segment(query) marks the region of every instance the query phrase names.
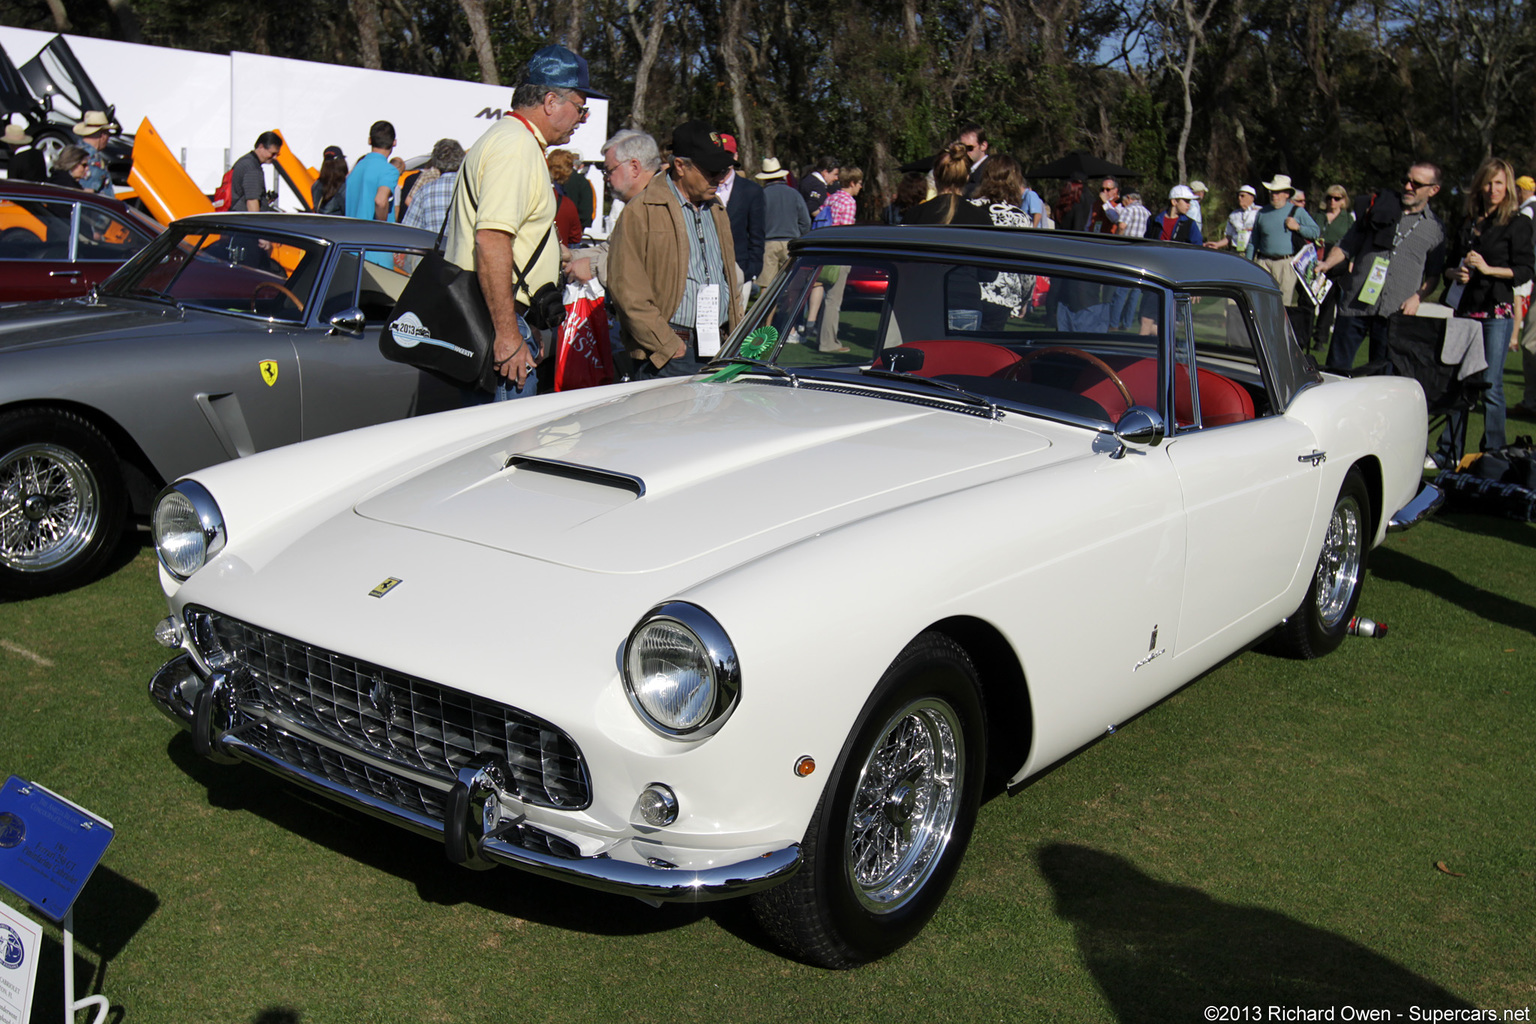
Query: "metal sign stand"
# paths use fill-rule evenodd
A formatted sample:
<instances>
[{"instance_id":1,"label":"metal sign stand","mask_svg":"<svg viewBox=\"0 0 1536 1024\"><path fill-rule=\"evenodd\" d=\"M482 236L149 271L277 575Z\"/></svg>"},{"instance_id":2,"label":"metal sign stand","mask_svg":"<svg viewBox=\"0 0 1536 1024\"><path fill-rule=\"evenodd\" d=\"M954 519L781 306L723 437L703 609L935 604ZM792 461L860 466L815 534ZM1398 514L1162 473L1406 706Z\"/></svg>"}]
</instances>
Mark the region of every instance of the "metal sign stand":
<instances>
[{"instance_id":1,"label":"metal sign stand","mask_svg":"<svg viewBox=\"0 0 1536 1024\"><path fill-rule=\"evenodd\" d=\"M110 1005L103 993L75 999L73 905L113 838L113 826L107 821L41 785L12 775L0 791L0 885L61 927L63 935L65 1020L73 1022L81 1009L96 1008L91 1024L103 1024Z\"/></svg>"}]
</instances>

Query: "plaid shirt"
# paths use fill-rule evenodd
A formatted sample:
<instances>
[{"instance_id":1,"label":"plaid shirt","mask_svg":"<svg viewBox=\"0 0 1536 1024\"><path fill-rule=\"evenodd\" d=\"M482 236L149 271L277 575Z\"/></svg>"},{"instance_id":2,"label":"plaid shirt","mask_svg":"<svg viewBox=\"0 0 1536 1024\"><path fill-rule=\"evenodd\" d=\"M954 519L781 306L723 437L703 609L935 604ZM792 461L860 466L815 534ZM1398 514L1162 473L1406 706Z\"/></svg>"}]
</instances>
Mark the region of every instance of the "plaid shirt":
<instances>
[{"instance_id":1,"label":"plaid shirt","mask_svg":"<svg viewBox=\"0 0 1536 1024\"><path fill-rule=\"evenodd\" d=\"M451 203L457 172L444 173L423 187L421 191L414 190L402 224L408 226L420 228L436 233L442 229Z\"/></svg>"},{"instance_id":2,"label":"plaid shirt","mask_svg":"<svg viewBox=\"0 0 1536 1024\"><path fill-rule=\"evenodd\" d=\"M1131 204L1127 202L1120 211L1120 235L1135 237L1143 237L1150 219L1150 209L1142 203Z\"/></svg>"},{"instance_id":3,"label":"plaid shirt","mask_svg":"<svg viewBox=\"0 0 1536 1024\"><path fill-rule=\"evenodd\" d=\"M839 190L830 194L825 201L831 212L831 226L840 226L851 225L855 223L857 208L856 199L844 190Z\"/></svg>"}]
</instances>

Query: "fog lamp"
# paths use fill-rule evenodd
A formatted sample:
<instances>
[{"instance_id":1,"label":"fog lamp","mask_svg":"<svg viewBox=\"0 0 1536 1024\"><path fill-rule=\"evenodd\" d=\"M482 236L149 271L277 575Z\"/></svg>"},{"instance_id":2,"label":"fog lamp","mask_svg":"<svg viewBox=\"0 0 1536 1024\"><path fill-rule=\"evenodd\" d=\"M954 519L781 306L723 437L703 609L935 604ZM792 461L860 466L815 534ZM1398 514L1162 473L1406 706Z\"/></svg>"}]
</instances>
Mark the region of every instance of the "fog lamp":
<instances>
[{"instance_id":1,"label":"fog lamp","mask_svg":"<svg viewBox=\"0 0 1536 1024\"><path fill-rule=\"evenodd\" d=\"M658 783L652 783L641 793L637 802L637 810L645 823L654 827L666 827L677 821L679 806L674 793L668 786Z\"/></svg>"},{"instance_id":2,"label":"fog lamp","mask_svg":"<svg viewBox=\"0 0 1536 1024\"><path fill-rule=\"evenodd\" d=\"M182 646L183 634L181 626L173 616L167 616L156 625L154 632L155 639L162 646L168 648L176 648Z\"/></svg>"}]
</instances>

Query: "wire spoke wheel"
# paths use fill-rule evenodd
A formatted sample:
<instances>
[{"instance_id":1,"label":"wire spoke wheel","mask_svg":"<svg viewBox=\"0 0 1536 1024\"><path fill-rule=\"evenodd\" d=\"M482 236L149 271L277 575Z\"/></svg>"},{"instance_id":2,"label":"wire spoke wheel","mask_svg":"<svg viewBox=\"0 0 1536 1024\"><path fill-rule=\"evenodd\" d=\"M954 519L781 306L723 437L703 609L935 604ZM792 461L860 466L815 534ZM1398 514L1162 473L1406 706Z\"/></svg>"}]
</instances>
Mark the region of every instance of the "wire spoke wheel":
<instances>
[{"instance_id":1,"label":"wire spoke wheel","mask_svg":"<svg viewBox=\"0 0 1536 1024\"><path fill-rule=\"evenodd\" d=\"M966 650L948 635L926 631L912 640L884 672L856 721L804 835L801 869L784 883L752 897L757 918L769 935L804 962L844 969L884 956L914 938L939 907L957 871L974 826L986 765L987 725L980 680Z\"/></svg>"},{"instance_id":2,"label":"wire spoke wheel","mask_svg":"<svg viewBox=\"0 0 1536 1024\"><path fill-rule=\"evenodd\" d=\"M1335 651L1346 635L1363 590L1373 529L1371 495L1358 468L1352 468L1346 475L1326 525L1317 564L1301 604L1266 643L1270 651L1285 657L1309 660Z\"/></svg>"},{"instance_id":3,"label":"wire spoke wheel","mask_svg":"<svg viewBox=\"0 0 1536 1024\"><path fill-rule=\"evenodd\" d=\"M121 466L112 445L94 424L68 410L31 408L0 412L0 594L31 596L73 586L92 578L106 562L121 535L127 517L128 501Z\"/></svg>"},{"instance_id":4,"label":"wire spoke wheel","mask_svg":"<svg viewBox=\"0 0 1536 1024\"><path fill-rule=\"evenodd\" d=\"M76 453L49 443L28 444L0 456L0 563L19 572L39 572L54 569L78 556L95 538L102 511L98 483L89 466Z\"/></svg>"},{"instance_id":5,"label":"wire spoke wheel","mask_svg":"<svg viewBox=\"0 0 1536 1024\"><path fill-rule=\"evenodd\" d=\"M1316 571L1316 586L1317 610L1324 627L1331 629L1337 626L1347 613L1353 596L1358 586L1363 566L1362 518L1360 505L1352 496L1346 495L1338 503L1333 511Z\"/></svg>"},{"instance_id":6,"label":"wire spoke wheel","mask_svg":"<svg viewBox=\"0 0 1536 1024\"><path fill-rule=\"evenodd\" d=\"M864 907L874 913L887 913L900 907L932 874L951 838L959 812L959 790L963 783L964 737L958 713L944 701L926 698L901 709L882 726L880 737L861 770L845 841L847 869L853 890Z\"/></svg>"}]
</instances>

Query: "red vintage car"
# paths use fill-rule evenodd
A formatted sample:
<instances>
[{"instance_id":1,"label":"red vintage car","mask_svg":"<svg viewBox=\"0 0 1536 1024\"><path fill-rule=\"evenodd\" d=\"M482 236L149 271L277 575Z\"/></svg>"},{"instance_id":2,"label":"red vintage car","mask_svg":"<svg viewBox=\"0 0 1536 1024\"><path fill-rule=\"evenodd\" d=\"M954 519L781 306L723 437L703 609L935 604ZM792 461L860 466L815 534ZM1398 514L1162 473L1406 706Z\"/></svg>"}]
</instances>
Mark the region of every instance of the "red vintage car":
<instances>
[{"instance_id":1,"label":"red vintage car","mask_svg":"<svg viewBox=\"0 0 1536 1024\"><path fill-rule=\"evenodd\" d=\"M47 300L86 294L163 230L156 221L119 201L77 189L20 181L0 180L0 302Z\"/></svg>"}]
</instances>

